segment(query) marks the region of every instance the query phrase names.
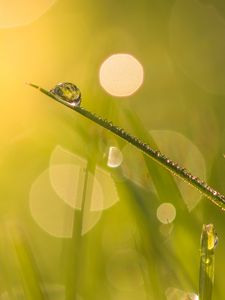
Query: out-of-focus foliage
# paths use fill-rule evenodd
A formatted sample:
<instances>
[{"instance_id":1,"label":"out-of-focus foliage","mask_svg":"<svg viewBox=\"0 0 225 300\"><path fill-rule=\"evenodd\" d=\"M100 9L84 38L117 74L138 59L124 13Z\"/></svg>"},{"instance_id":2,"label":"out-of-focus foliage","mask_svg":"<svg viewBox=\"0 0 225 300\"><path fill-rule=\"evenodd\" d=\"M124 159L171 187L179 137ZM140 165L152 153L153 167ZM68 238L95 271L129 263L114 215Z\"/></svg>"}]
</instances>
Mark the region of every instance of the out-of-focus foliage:
<instances>
[{"instance_id":1,"label":"out-of-focus foliage","mask_svg":"<svg viewBox=\"0 0 225 300\"><path fill-rule=\"evenodd\" d=\"M0 228L0 299L47 299L112 300L139 299L164 300L197 299L198 287L201 224L214 224L220 240L216 251L214 299L224 299L225 295L223 279L225 242L224 237L225 214L189 187L180 182L136 150L112 135L25 85L28 80L51 90L57 82L74 82L81 89L83 106L109 119L149 142L154 147L158 147L172 158L188 168L224 194L225 166L225 84L225 5L223 0L201 0L81 1L71 0L43 1L30 7L23 1L10 1L12 7L5 1L0 1L0 88L1 92L0 107L1 134L0 139ZM99 83L99 69L108 56L117 53L127 53L138 59L144 69L144 81L139 90L129 97L119 98L108 95Z\"/></svg>"}]
</instances>

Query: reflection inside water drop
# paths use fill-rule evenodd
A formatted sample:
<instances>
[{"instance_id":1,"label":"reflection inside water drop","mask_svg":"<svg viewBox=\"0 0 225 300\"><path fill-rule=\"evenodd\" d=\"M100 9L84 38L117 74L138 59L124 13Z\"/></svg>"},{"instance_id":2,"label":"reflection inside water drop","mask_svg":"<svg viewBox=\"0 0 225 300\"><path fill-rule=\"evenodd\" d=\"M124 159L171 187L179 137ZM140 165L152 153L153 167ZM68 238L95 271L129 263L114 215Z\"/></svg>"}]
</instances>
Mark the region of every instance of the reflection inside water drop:
<instances>
[{"instance_id":1,"label":"reflection inside water drop","mask_svg":"<svg viewBox=\"0 0 225 300\"><path fill-rule=\"evenodd\" d=\"M58 96L65 101L66 101L74 105L75 106L79 106L81 102L81 93L77 86L71 83L65 82L64 83L60 83L56 85L53 89L50 90L51 93Z\"/></svg>"}]
</instances>

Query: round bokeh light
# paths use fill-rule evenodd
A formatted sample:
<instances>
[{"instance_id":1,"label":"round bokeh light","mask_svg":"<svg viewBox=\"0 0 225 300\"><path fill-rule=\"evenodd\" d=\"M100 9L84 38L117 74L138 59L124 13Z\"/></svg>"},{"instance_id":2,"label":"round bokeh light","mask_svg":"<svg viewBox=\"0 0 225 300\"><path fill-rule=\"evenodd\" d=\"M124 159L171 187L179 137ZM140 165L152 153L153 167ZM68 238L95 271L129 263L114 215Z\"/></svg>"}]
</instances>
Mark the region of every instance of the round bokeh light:
<instances>
[{"instance_id":1,"label":"round bokeh light","mask_svg":"<svg viewBox=\"0 0 225 300\"><path fill-rule=\"evenodd\" d=\"M157 212L157 217L160 222L164 224L168 224L174 221L174 220L176 216L176 210L173 204L169 203L163 203L158 207Z\"/></svg>"},{"instance_id":2,"label":"round bokeh light","mask_svg":"<svg viewBox=\"0 0 225 300\"><path fill-rule=\"evenodd\" d=\"M143 67L139 61L136 58L129 54L114 54L105 60L102 64L100 68L99 77L101 86L110 94L114 96L121 97L125 97L131 95L139 89L143 82L144 76L144 72Z\"/></svg>"}]
</instances>

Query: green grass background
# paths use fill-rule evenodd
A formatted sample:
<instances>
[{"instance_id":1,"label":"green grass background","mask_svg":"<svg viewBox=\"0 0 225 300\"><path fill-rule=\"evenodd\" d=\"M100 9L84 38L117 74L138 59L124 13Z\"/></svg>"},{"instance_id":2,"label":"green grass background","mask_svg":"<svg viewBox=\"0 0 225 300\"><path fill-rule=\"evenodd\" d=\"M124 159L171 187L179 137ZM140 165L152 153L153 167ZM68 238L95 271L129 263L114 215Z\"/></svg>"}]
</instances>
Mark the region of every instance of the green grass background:
<instances>
[{"instance_id":1,"label":"green grass background","mask_svg":"<svg viewBox=\"0 0 225 300\"><path fill-rule=\"evenodd\" d=\"M87 1L58 0L45 14L26 26L0 29L0 123L1 127L0 150L0 227L0 299L102 299L123 300L127 299L178 300L183 296L175 289L198 294L199 250L202 224L213 223L219 236L219 245L216 251L216 265L214 299L225 299L224 282L224 264L225 238L224 234L225 214L203 197L193 210L189 211L172 177L148 160L144 160L137 150L132 150L126 166L133 175L128 178L124 176L123 169L111 170L106 165L104 153L109 145L116 144L123 150L124 157L128 156L128 151L120 140L79 116L24 84L28 80L50 89L58 82L67 81L77 84L81 90L83 99L82 105L127 129L132 133L157 144L148 134L154 130L167 130L184 135L199 149L205 161L207 182L224 194L225 190L225 120L225 5L223 0L200 1L196 0ZM98 164L113 176L120 200L113 206L103 212L100 221L88 233L83 236L72 239L53 237L39 227L32 217L29 207L30 190L34 181L48 167L51 154L57 145L88 160L90 171ZM135 56L143 65L145 76L143 86L133 95L123 99L110 96L100 87L98 75L100 66L107 57L115 53L128 53ZM177 215L173 223L163 227L156 217L157 207L164 202L174 203ZM175 138L164 142L173 154L178 148L175 159L179 162L181 157L192 156L192 149L180 148ZM198 166L198 157L196 163L192 161L192 167ZM149 176L154 183L148 183ZM4 4L0 4L0 9L4 9Z\"/></svg>"}]
</instances>

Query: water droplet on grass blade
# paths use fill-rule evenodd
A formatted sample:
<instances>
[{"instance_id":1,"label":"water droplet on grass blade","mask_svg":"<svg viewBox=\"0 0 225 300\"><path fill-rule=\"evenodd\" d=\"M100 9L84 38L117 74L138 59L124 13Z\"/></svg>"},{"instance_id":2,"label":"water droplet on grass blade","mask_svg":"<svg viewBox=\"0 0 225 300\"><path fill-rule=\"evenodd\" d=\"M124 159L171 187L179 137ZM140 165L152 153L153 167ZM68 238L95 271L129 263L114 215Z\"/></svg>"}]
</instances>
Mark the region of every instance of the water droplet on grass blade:
<instances>
[{"instance_id":1,"label":"water droplet on grass blade","mask_svg":"<svg viewBox=\"0 0 225 300\"><path fill-rule=\"evenodd\" d=\"M78 87L72 83L64 82L65 83L60 83L58 84L52 89L49 91L53 94L56 95L65 101L69 102L70 103L75 105L73 106L79 106L81 102L81 93Z\"/></svg>"}]
</instances>

